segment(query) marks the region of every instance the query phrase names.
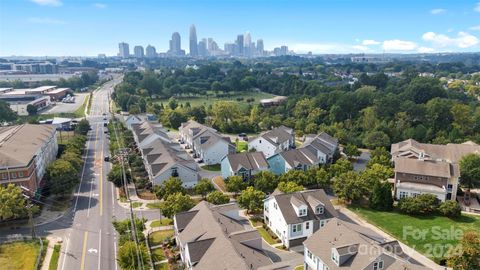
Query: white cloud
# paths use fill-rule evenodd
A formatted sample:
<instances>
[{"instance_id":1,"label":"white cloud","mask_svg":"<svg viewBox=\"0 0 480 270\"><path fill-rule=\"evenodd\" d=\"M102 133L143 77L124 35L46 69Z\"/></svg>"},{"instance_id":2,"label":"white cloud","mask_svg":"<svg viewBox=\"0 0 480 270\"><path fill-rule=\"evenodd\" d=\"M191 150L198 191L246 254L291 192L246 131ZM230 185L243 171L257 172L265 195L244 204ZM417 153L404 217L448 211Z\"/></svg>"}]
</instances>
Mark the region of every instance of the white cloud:
<instances>
[{"instance_id":1,"label":"white cloud","mask_svg":"<svg viewBox=\"0 0 480 270\"><path fill-rule=\"evenodd\" d=\"M432 53L436 51L432 48L426 47L420 47L416 50L420 53Z\"/></svg>"},{"instance_id":2,"label":"white cloud","mask_svg":"<svg viewBox=\"0 0 480 270\"><path fill-rule=\"evenodd\" d=\"M445 47L452 46L462 48L466 48L474 46L479 44L479 39L476 37L466 32L459 32L457 37L450 37L446 35L441 34L437 34L433 32L428 32L423 34L422 38L426 41L431 42L435 45L439 47Z\"/></svg>"},{"instance_id":3,"label":"white cloud","mask_svg":"<svg viewBox=\"0 0 480 270\"><path fill-rule=\"evenodd\" d=\"M480 2L477 2L474 8L474 11L479 12L480 12Z\"/></svg>"},{"instance_id":4,"label":"white cloud","mask_svg":"<svg viewBox=\"0 0 480 270\"><path fill-rule=\"evenodd\" d=\"M360 51L369 51L370 49L369 47L360 45L356 45L352 46L352 49Z\"/></svg>"},{"instance_id":5,"label":"white cloud","mask_svg":"<svg viewBox=\"0 0 480 270\"><path fill-rule=\"evenodd\" d=\"M39 5L48 6L61 6L63 4L61 0L30 0L30 1Z\"/></svg>"},{"instance_id":6,"label":"white cloud","mask_svg":"<svg viewBox=\"0 0 480 270\"><path fill-rule=\"evenodd\" d=\"M103 9L107 7L107 5L102 3L94 3L93 6L99 9Z\"/></svg>"},{"instance_id":7,"label":"white cloud","mask_svg":"<svg viewBox=\"0 0 480 270\"><path fill-rule=\"evenodd\" d=\"M366 46L373 45L379 45L380 43L379 41L371 40L363 40L362 43L362 45Z\"/></svg>"},{"instance_id":8,"label":"white cloud","mask_svg":"<svg viewBox=\"0 0 480 270\"><path fill-rule=\"evenodd\" d=\"M475 25L477 26L473 26L469 28L470 30L479 31L480 31L480 25Z\"/></svg>"},{"instance_id":9,"label":"white cloud","mask_svg":"<svg viewBox=\"0 0 480 270\"><path fill-rule=\"evenodd\" d=\"M385 40L382 45L384 50L389 51L411 51L417 49L418 45L414 42L395 39L396 40Z\"/></svg>"},{"instance_id":10,"label":"white cloud","mask_svg":"<svg viewBox=\"0 0 480 270\"><path fill-rule=\"evenodd\" d=\"M430 13L434 15L444 14L447 10L446 9L438 8L436 9L434 9L430 10Z\"/></svg>"},{"instance_id":11,"label":"white cloud","mask_svg":"<svg viewBox=\"0 0 480 270\"><path fill-rule=\"evenodd\" d=\"M298 44L289 45L289 48L293 50L298 53L304 53L311 52L316 54L331 53L342 53L361 52L370 51L369 47L361 45L354 45L339 43L296 43Z\"/></svg>"},{"instance_id":12,"label":"white cloud","mask_svg":"<svg viewBox=\"0 0 480 270\"><path fill-rule=\"evenodd\" d=\"M32 18L28 18L28 22L36 24L65 24L65 22L64 21L50 18L42 17L43 18L37 17L30 17Z\"/></svg>"}]
</instances>

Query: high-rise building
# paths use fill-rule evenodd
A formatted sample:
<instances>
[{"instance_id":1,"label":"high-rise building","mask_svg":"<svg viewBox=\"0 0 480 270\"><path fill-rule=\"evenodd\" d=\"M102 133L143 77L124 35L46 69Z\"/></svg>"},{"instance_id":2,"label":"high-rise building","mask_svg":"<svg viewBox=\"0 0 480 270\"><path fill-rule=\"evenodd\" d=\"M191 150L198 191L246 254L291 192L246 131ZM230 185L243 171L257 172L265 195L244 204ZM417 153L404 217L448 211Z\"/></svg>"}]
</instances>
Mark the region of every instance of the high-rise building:
<instances>
[{"instance_id":1,"label":"high-rise building","mask_svg":"<svg viewBox=\"0 0 480 270\"><path fill-rule=\"evenodd\" d=\"M143 58L144 56L144 48L141 46L138 45L134 47L134 54L135 58Z\"/></svg>"},{"instance_id":2,"label":"high-rise building","mask_svg":"<svg viewBox=\"0 0 480 270\"><path fill-rule=\"evenodd\" d=\"M252 47L251 37L250 32L247 31L245 34L244 39L244 56L249 57L251 57L252 53L251 47Z\"/></svg>"},{"instance_id":3,"label":"high-rise building","mask_svg":"<svg viewBox=\"0 0 480 270\"><path fill-rule=\"evenodd\" d=\"M128 58L129 56L129 44L124 42L120 42L122 43L119 43L119 52L118 56L122 57L123 58Z\"/></svg>"},{"instance_id":4,"label":"high-rise building","mask_svg":"<svg viewBox=\"0 0 480 270\"><path fill-rule=\"evenodd\" d=\"M156 50L154 46L148 45L146 48L146 57L148 58L152 58L156 57Z\"/></svg>"},{"instance_id":5,"label":"high-rise building","mask_svg":"<svg viewBox=\"0 0 480 270\"><path fill-rule=\"evenodd\" d=\"M259 56L263 56L264 54L264 46L263 39L258 39L257 42L257 46L256 44L257 50L257 55Z\"/></svg>"},{"instance_id":6,"label":"high-rise building","mask_svg":"<svg viewBox=\"0 0 480 270\"><path fill-rule=\"evenodd\" d=\"M207 45L207 41L205 38L201 40L198 44L198 55L202 57L204 57L208 56Z\"/></svg>"},{"instance_id":7,"label":"high-rise building","mask_svg":"<svg viewBox=\"0 0 480 270\"><path fill-rule=\"evenodd\" d=\"M234 43L225 43L224 46L224 50L227 54L232 55L232 56L236 54L237 49L236 48L236 44Z\"/></svg>"},{"instance_id":8,"label":"high-rise building","mask_svg":"<svg viewBox=\"0 0 480 270\"><path fill-rule=\"evenodd\" d=\"M179 56L184 54L184 51L181 50L181 38L179 33L178 32L174 32L170 41L170 45L169 54L176 56Z\"/></svg>"},{"instance_id":9,"label":"high-rise building","mask_svg":"<svg viewBox=\"0 0 480 270\"><path fill-rule=\"evenodd\" d=\"M244 36L242 35L237 35L236 46L237 52L236 50L236 55L241 56L245 55L244 54Z\"/></svg>"},{"instance_id":10,"label":"high-rise building","mask_svg":"<svg viewBox=\"0 0 480 270\"><path fill-rule=\"evenodd\" d=\"M195 25L191 25L189 35L189 44L190 56L194 57L198 56L197 37Z\"/></svg>"}]
</instances>

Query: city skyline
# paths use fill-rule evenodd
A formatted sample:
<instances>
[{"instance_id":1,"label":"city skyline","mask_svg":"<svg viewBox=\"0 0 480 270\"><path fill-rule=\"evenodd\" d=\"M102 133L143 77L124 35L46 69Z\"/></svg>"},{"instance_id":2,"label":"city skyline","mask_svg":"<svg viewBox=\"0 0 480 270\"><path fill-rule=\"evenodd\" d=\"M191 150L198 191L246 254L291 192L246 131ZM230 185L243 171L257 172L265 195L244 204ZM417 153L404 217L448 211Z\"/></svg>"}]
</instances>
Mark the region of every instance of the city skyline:
<instances>
[{"instance_id":1,"label":"city skyline","mask_svg":"<svg viewBox=\"0 0 480 270\"><path fill-rule=\"evenodd\" d=\"M232 33L253 32L252 41L259 37L263 37L265 51L284 45L298 53L312 52L317 54L326 53L384 53L472 52L480 50L480 4L479 0L459 1L387 1L316 1L306 0L299 6L293 1L282 1L278 4L271 1L232 1L224 2L215 0L199 1L186 0L180 1L112 1L30 0L18 1L6 0L1 2L0 17L0 55L57 56L95 56L99 54L116 55L117 51L114 45L123 40L131 44L152 45L159 51L167 51L171 33L177 31L184 39L183 49L189 50L189 26L195 23L198 42L202 41L202 37L214 37L219 47L226 42L233 42Z\"/></svg>"}]
</instances>

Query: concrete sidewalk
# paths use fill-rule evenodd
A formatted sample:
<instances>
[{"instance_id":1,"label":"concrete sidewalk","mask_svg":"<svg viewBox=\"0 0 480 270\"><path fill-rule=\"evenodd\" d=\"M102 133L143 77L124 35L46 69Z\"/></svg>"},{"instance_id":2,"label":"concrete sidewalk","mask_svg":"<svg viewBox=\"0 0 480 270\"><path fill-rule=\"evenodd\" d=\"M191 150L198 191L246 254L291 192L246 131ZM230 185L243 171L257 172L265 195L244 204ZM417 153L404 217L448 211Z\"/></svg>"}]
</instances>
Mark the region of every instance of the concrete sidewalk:
<instances>
[{"instance_id":1,"label":"concrete sidewalk","mask_svg":"<svg viewBox=\"0 0 480 270\"><path fill-rule=\"evenodd\" d=\"M419 262L425 266L430 268L434 270L444 270L448 268L437 264L425 256L401 242L400 240L395 238L377 227L369 223L355 213L351 211L345 207L341 206L342 207L338 207L339 212L347 217L359 225L370 229L377 233L383 237L388 240L397 240L406 254L415 260Z\"/></svg>"}]
</instances>

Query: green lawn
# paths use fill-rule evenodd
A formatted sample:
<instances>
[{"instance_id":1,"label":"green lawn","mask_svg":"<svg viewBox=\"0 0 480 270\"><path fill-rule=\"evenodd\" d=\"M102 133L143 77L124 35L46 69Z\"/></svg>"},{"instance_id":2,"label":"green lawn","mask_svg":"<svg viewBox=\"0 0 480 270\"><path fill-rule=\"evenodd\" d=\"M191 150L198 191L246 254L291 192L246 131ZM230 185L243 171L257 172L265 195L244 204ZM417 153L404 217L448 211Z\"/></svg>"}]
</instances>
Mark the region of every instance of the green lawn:
<instances>
[{"instance_id":1,"label":"green lawn","mask_svg":"<svg viewBox=\"0 0 480 270\"><path fill-rule=\"evenodd\" d=\"M0 265L2 269L17 270L29 270L34 269L35 263L37 258L39 254L40 248L38 241L32 241L28 242L17 242L5 244L0 245Z\"/></svg>"},{"instance_id":2,"label":"green lawn","mask_svg":"<svg viewBox=\"0 0 480 270\"><path fill-rule=\"evenodd\" d=\"M88 103L89 105L90 95L86 95L86 96L83 103L74 113L75 117L80 118L85 116L85 109L87 105Z\"/></svg>"},{"instance_id":3,"label":"green lawn","mask_svg":"<svg viewBox=\"0 0 480 270\"><path fill-rule=\"evenodd\" d=\"M241 105L248 105L246 99L250 98L254 98L253 104L259 104L261 99L271 98L275 96L271 94L262 92L247 92L243 93L239 92L235 93L228 97L220 97L222 98L213 97L213 93L208 96L202 95L204 96L192 97L180 97L176 98L179 104L184 104L188 101L192 107L204 105L206 107L207 107L217 101L232 101L237 102ZM168 99L156 99L155 102L164 104L164 107L168 103ZM243 100L238 101L237 98L243 98Z\"/></svg>"},{"instance_id":4,"label":"green lawn","mask_svg":"<svg viewBox=\"0 0 480 270\"><path fill-rule=\"evenodd\" d=\"M450 248L455 248L461 238L461 232L474 231L479 231L480 225L480 216L466 215L454 220L441 216L411 216L395 212L384 212L353 206L348 208L358 214L369 222L379 227L386 232L413 248L438 262L447 255Z\"/></svg>"},{"instance_id":5,"label":"green lawn","mask_svg":"<svg viewBox=\"0 0 480 270\"><path fill-rule=\"evenodd\" d=\"M207 165L200 167L203 169L210 171L220 171L221 169L221 165L219 164L214 164L212 165Z\"/></svg>"},{"instance_id":6,"label":"green lawn","mask_svg":"<svg viewBox=\"0 0 480 270\"><path fill-rule=\"evenodd\" d=\"M143 203L139 202L132 202L132 208L137 208L143 205Z\"/></svg>"},{"instance_id":7,"label":"green lawn","mask_svg":"<svg viewBox=\"0 0 480 270\"><path fill-rule=\"evenodd\" d=\"M304 266L302 265L295 267L294 270L304 270Z\"/></svg>"},{"instance_id":8,"label":"green lawn","mask_svg":"<svg viewBox=\"0 0 480 270\"><path fill-rule=\"evenodd\" d=\"M273 244L275 244L279 242L279 240L275 240L269 233L267 230L262 227L257 228L257 229L259 233L266 242L272 245Z\"/></svg>"},{"instance_id":9,"label":"green lawn","mask_svg":"<svg viewBox=\"0 0 480 270\"><path fill-rule=\"evenodd\" d=\"M152 209L159 209L160 205L160 202L155 202L157 203L149 203L147 204L147 208Z\"/></svg>"},{"instance_id":10,"label":"green lawn","mask_svg":"<svg viewBox=\"0 0 480 270\"><path fill-rule=\"evenodd\" d=\"M57 270L58 266L59 256L60 256L61 244L56 244L54 247L54 248L50 262L49 266L49 270Z\"/></svg>"},{"instance_id":11,"label":"green lawn","mask_svg":"<svg viewBox=\"0 0 480 270\"><path fill-rule=\"evenodd\" d=\"M160 220L155 220L151 223L151 227L156 227L172 225L173 224L173 220L168 218L163 218Z\"/></svg>"},{"instance_id":12,"label":"green lawn","mask_svg":"<svg viewBox=\"0 0 480 270\"><path fill-rule=\"evenodd\" d=\"M156 262L161 261L165 259L166 259L165 253L163 249L161 248L155 248L157 249L153 249L152 252L153 261Z\"/></svg>"},{"instance_id":13,"label":"green lawn","mask_svg":"<svg viewBox=\"0 0 480 270\"><path fill-rule=\"evenodd\" d=\"M173 230L161 230L163 231L158 231L151 233L149 237L151 247L152 246L153 246L161 244L166 239L173 236L174 232Z\"/></svg>"},{"instance_id":14,"label":"green lawn","mask_svg":"<svg viewBox=\"0 0 480 270\"><path fill-rule=\"evenodd\" d=\"M239 153L243 152L248 151L248 142L244 141L240 141L240 140L236 142L236 149L237 153Z\"/></svg>"}]
</instances>

